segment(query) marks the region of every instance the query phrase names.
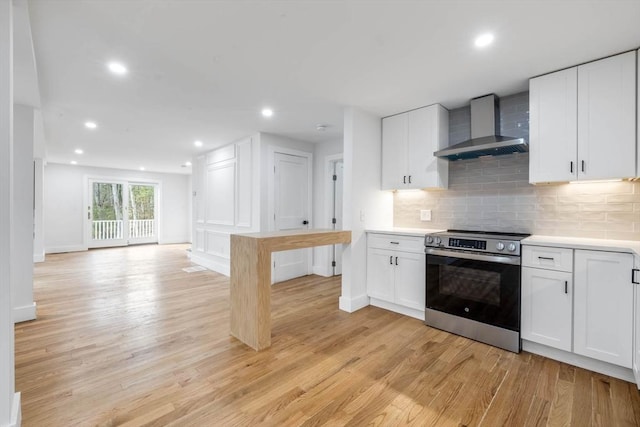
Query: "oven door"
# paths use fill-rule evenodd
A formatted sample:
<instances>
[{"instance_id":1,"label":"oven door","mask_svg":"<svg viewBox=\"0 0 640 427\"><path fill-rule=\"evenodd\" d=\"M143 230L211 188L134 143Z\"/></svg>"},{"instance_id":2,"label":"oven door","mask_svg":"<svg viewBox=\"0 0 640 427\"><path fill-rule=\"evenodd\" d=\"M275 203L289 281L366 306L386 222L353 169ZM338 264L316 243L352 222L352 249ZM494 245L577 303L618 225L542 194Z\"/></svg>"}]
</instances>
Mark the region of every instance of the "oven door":
<instances>
[{"instance_id":1,"label":"oven door","mask_svg":"<svg viewBox=\"0 0 640 427\"><path fill-rule=\"evenodd\" d=\"M426 307L435 310L516 331L520 331L520 278L521 270L519 257L475 253L427 248L426 253Z\"/></svg>"}]
</instances>

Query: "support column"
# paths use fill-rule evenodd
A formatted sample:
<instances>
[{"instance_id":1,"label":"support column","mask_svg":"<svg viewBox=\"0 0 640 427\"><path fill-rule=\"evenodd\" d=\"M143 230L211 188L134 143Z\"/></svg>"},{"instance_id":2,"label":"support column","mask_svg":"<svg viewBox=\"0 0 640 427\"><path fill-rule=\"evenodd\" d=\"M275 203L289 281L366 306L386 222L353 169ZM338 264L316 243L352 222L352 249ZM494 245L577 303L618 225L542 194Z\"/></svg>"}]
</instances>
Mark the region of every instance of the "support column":
<instances>
[{"instance_id":1,"label":"support column","mask_svg":"<svg viewBox=\"0 0 640 427\"><path fill-rule=\"evenodd\" d=\"M33 157L34 137L34 109L30 106L15 104L13 112L13 150L12 163L13 167L12 186L12 225L13 241L11 251L12 260L11 271L11 281L13 292L14 323L36 319L36 305L33 298L33 256L34 234L34 161Z\"/></svg>"},{"instance_id":2,"label":"support column","mask_svg":"<svg viewBox=\"0 0 640 427\"><path fill-rule=\"evenodd\" d=\"M15 394L14 339L11 276L10 269L11 265L12 225L12 186L13 102L13 38L12 1L0 1L0 426L20 425L20 417L19 394Z\"/></svg>"}]
</instances>

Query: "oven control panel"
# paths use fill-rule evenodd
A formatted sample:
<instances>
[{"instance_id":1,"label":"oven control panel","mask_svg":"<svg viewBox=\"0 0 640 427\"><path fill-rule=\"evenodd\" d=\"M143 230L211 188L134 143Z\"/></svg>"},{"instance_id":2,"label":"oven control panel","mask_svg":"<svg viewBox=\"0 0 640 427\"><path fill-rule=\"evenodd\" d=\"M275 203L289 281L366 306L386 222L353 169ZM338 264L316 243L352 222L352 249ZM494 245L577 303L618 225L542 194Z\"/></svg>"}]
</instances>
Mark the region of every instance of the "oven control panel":
<instances>
[{"instance_id":1,"label":"oven control panel","mask_svg":"<svg viewBox=\"0 0 640 427\"><path fill-rule=\"evenodd\" d=\"M476 234L477 235L461 235L457 233L441 232L425 236L425 246L429 247L445 249L449 248L452 249L473 251L487 253L502 254L516 256L520 256L520 242L510 236L488 236Z\"/></svg>"},{"instance_id":2,"label":"oven control panel","mask_svg":"<svg viewBox=\"0 0 640 427\"><path fill-rule=\"evenodd\" d=\"M484 240L465 239L455 238L449 238L448 246L454 248L460 248L476 250L487 250L487 242Z\"/></svg>"}]
</instances>

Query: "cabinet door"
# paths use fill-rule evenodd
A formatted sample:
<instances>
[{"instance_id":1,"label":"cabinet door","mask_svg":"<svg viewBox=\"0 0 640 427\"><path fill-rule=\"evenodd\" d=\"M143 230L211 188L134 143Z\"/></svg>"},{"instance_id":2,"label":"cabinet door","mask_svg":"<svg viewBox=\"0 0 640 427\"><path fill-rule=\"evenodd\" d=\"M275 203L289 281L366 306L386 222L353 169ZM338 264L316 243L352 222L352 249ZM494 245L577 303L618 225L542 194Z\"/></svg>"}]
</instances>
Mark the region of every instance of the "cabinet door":
<instances>
[{"instance_id":1,"label":"cabinet door","mask_svg":"<svg viewBox=\"0 0 640 427\"><path fill-rule=\"evenodd\" d=\"M432 153L448 146L448 111L438 104L414 110L408 113L407 162L408 183L407 188L417 189L424 188L446 188L448 181L448 160L436 158Z\"/></svg>"},{"instance_id":2,"label":"cabinet door","mask_svg":"<svg viewBox=\"0 0 640 427\"><path fill-rule=\"evenodd\" d=\"M401 305L418 310L425 310L425 278L426 264L425 255L421 253L412 253L396 252L393 260L395 269L395 303Z\"/></svg>"},{"instance_id":3,"label":"cabinet door","mask_svg":"<svg viewBox=\"0 0 640 427\"><path fill-rule=\"evenodd\" d=\"M633 372L639 389L640 389L640 256L635 256L635 269L633 278L634 280L634 305L633 309L634 321L633 368Z\"/></svg>"},{"instance_id":4,"label":"cabinet door","mask_svg":"<svg viewBox=\"0 0 640 427\"><path fill-rule=\"evenodd\" d=\"M632 368L633 314L633 286L631 282L631 272L633 265L633 256L628 254L597 251L575 250L574 289L574 352L583 355L628 368Z\"/></svg>"},{"instance_id":5,"label":"cabinet door","mask_svg":"<svg viewBox=\"0 0 640 427\"><path fill-rule=\"evenodd\" d=\"M373 248L369 248L367 255L367 292L368 296L389 302L393 302L394 298L393 285L393 270L395 259L395 253L392 251Z\"/></svg>"},{"instance_id":6,"label":"cabinet door","mask_svg":"<svg viewBox=\"0 0 640 427\"><path fill-rule=\"evenodd\" d=\"M521 334L524 339L571 352L572 321L573 317L572 304L573 291L572 274L567 272L553 271L526 267L522 267L522 313Z\"/></svg>"},{"instance_id":7,"label":"cabinet door","mask_svg":"<svg viewBox=\"0 0 640 427\"><path fill-rule=\"evenodd\" d=\"M578 178L587 180L635 177L636 145L636 55L634 51L586 64L578 67Z\"/></svg>"},{"instance_id":8,"label":"cabinet door","mask_svg":"<svg viewBox=\"0 0 640 427\"><path fill-rule=\"evenodd\" d=\"M577 120L578 116L577 107L577 84L578 76L576 67L539 77L530 80L530 156L530 183L545 182L571 181L577 179Z\"/></svg>"},{"instance_id":9,"label":"cabinet door","mask_svg":"<svg viewBox=\"0 0 640 427\"><path fill-rule=\"evenodd\" d=\"M408 113L404 113L382 119L382 190L391 190L405 188L408 174L406 161L407 155L407 127Z\"/></svg>"}]
</instances>

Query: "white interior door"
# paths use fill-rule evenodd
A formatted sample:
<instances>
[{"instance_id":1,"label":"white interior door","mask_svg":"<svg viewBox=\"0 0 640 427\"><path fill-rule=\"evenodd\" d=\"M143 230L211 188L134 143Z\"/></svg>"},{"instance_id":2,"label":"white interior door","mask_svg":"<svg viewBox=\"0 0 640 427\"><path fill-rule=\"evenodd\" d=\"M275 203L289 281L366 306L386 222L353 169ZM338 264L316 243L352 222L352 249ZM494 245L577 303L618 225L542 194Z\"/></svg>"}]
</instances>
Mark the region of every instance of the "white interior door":
<instances>
[{"instance_id":1,"label":"white interior door","mask_svg":"<svg viewBox=\"0 0 640 427\"><path fill-rule=\"evenodd\" d=\"M344 165L342 160L334 162L334 169L333 184L334 188L333 207L333 217L336 221L333 221L333 228L337 230L342 230L343 226L342 216L343 200L343 173ZM334 264L333 271L334 275L342 275L342 251L343 247L341 243L333 246L333 260Z\"/></svg>"},{"instance_id":2,"label":"white interior door","mask_svg":"<svg viewBox=\"0 0 640 427\"><path fill-rule=\"evenodd\" d=\"M309 161L307 157L293 155L275 152L274 157L274 230L285 231L305 229L309 227L310 200L309 187ZM310 248L290 251L277 252L273 254L273 283L309 274L309 268Z\"/></svg>"}]
</instances>

